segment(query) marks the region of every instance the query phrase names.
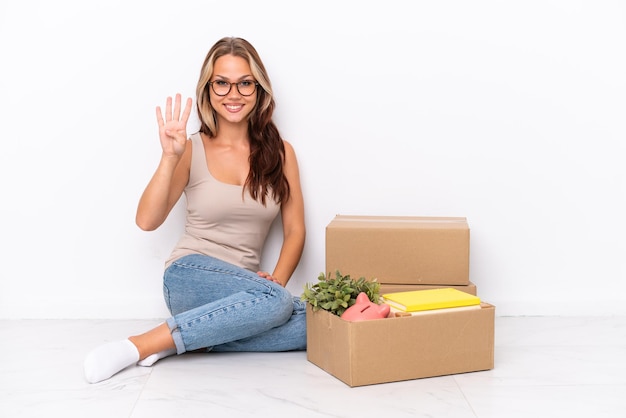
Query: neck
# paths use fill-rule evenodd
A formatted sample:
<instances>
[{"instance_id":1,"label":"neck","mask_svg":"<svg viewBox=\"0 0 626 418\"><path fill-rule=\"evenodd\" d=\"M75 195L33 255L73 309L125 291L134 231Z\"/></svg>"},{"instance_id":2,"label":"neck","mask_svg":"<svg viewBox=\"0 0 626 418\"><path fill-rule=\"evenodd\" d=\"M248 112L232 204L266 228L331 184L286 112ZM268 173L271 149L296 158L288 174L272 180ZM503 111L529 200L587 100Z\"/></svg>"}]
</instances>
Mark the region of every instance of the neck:
<instances>
[{"instance_id":1,"label":"neck","mask_svg":"<svg viewBox=\"0 0 626 418\"><path fill-rule=\"evenodd\" d=\"M219 129L215 138L214 137L215 141L225 144L229 144L235 146L243 144L247 145L249 142L248 129L247 124L238 123L238 124L221 123L219 126Z\"/></svg>"}]
</instances>

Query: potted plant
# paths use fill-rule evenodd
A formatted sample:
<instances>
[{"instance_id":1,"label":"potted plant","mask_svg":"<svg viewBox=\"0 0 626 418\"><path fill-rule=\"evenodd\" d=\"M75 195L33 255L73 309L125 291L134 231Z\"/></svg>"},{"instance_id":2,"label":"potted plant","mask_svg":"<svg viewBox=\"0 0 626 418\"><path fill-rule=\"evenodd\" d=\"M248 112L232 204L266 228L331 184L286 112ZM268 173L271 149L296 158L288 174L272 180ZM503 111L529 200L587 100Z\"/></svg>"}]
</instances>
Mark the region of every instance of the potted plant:
<instances>
[{"instance_id":1,"label":"potted plant","mask_svg":"<svg viewBox=\"0 0 626 418\"><path fill-rule=\"evenodd\" d=\"M314 312L322 309L330 312L340 317L345 311L345 310L356 303L357 296L362 292L366 294L371 302L378 304L380 297L379 293L380 285L375 279L369 281L362 277L357 280L351 278L350 275L343 275L337 270L333 279L328 272L328 275L321 273L318 278L318 282L314 284L309 283L305 284L304 292L300 299L307 302L311 305Z\"/></svg>"}]
</instances>

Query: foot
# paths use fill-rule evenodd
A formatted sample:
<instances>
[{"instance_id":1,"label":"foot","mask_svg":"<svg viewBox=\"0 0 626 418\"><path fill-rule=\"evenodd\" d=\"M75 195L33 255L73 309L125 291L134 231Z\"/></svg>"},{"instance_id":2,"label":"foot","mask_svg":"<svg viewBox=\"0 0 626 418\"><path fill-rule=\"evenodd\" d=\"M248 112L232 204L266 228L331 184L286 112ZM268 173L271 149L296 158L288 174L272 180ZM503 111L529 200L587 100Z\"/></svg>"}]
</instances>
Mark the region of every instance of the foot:
<instances>
[{"instance_id":1,"label":"foot","mask_svg":"<svg viewBox=\"0 0 626 418\"><path fill-rule=\"evenodd\" d=\"M145 367L150 367L159 360L166 357L176 354L177 350L175 348L171 349L168 349L148 356L144 359L139 361L137 365Z\"/></svg>"},{"instance_id":2,"label":"foot","mask_svg":"<svg viewBox=\"0 0 626 418\"><path fill-rule=\"evenodd\" d=\"M136 347L129 339L111 342L98 347L91 351L86 357L84 363L84 373L86 380L90 383L96 383L108 379L118 372L135 363L139 360L139 352Z\"/></svg>"}]
</instances>

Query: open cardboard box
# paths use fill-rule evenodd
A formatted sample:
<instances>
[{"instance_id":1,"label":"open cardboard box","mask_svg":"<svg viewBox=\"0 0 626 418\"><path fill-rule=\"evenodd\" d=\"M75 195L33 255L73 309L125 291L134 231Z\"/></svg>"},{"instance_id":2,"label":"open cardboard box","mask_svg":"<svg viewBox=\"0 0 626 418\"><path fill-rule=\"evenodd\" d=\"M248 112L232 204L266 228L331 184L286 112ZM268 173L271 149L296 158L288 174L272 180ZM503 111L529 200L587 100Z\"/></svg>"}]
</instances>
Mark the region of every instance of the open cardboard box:
<instances>
[{"instance_id":1,"label":"open cardboard box","mask_svg":"<svg viewBox=\"0 0 626 418\"><path fill-rule=\"evenodd\" d=\"M454 285L469 285L469 258L470 232L466 218L462 217L364 216L338 215L326 226L326 273L334 274L337 270L343 275L349 275L355 278L377 279L379 283L400 284Z\"/></svg>"},{"instance_id":2,"label":"open cardboard box","mask_svg":"<svg viewBox=\"0 0 626 418\"><path fill-rule=\"evenodd\" d=\"M495 307L487 303L481 303L480 309L460 310L438 310L424 315L349 322L325 310L313 311L311 305L307 305L307 360L352 387L493 369L494 365L494 339Z\"/></svg>"}]
</instances>

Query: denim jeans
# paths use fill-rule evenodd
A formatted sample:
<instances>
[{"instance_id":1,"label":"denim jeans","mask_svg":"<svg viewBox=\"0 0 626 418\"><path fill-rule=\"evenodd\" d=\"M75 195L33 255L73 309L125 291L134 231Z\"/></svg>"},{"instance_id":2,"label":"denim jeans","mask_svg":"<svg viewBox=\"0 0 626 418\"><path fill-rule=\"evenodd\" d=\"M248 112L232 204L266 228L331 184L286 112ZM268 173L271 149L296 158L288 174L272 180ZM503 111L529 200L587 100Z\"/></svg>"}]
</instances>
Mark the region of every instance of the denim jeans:
<instances>
[{"instance_id":1,"label":"denim jeans","mask_svg":"<svg viewBox=\"0 0 626 418\"><path fill-rule=\"evenodd\" d=\"M259 276L255 273L215 258L202 255L188 255L177 260L166 269L164 276L164 295L167 306L173 316L166 320L179 353L200 349L211 351L286 351L306 349L306 325L305 304L280 285Z\"/></svg>"}]
</instances>

